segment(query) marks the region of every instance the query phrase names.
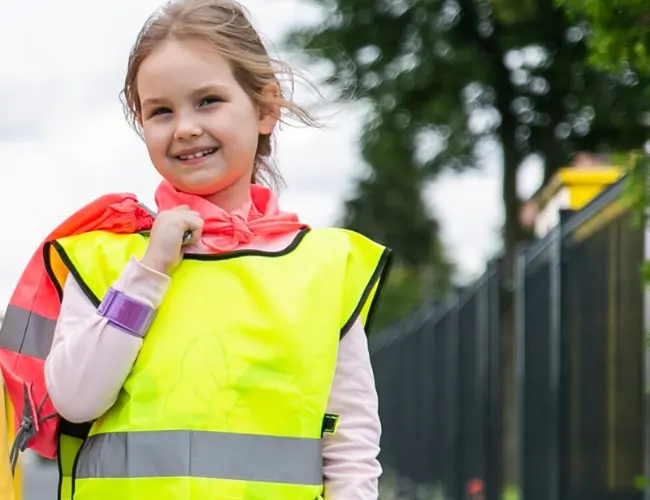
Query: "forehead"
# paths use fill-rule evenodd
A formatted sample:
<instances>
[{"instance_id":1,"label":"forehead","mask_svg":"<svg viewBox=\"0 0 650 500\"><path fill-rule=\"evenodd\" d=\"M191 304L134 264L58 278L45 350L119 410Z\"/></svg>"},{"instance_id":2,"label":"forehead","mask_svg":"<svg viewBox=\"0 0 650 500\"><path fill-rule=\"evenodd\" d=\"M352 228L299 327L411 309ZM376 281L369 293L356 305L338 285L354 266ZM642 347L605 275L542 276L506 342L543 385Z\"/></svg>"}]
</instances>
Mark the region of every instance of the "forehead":
<instances>
[{"instance_id":1,"label":"forehead","mask_svg":"<svg viewBox=\"0 0 650 500\"><path fill-rule=\"evenodd\" d=\"M143 61L138 71L137 80L138 91L142 99L147 94L164 94L182 91L190 91L210 83L222 86L238 86L230 65L226 59L210 46L202 42L167 40L156 47Z\"/></svg>"}]
</instances>

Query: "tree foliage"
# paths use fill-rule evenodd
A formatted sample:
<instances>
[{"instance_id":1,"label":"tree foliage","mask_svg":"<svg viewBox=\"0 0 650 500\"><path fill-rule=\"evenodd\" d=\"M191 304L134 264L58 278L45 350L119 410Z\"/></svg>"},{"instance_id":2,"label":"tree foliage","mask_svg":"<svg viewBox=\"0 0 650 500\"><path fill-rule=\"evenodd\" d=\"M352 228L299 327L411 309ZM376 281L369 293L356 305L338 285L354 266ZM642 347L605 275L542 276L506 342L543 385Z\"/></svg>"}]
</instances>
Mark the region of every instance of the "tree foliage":
<instances>
[{"instance_id":1,"label":"tree foliage","mask_svg":"<svg viewBox=\"0 0 650 500\"><path fill-rule=\"evenodd\" d=\"M516 170L533 153L544 159L547 179L559 167L565 165L577 150L616 150L636 145L645 131L638 118L647 105L638 75L629 70L612 73L601 72L588 65L585 43L587 25L572 21L552 0L332 0L317 2L329 10L323 24L297 30L287 38L290 46L306 51L315 61L329 61L334 69L329 82L338 86L345 98L353 92L371 103L374 109L366 125L361 146L364 158L372 169L371 179L363 181L389 184L401 175L412 184L402 193L393 187L394 197L406 195L444 169L459 170L479 164L485 144L496 144L503 149L505 221L506 245L515 244L523 235L517 223ZM352 218L357 205L353 203L348 206ZM410 222L402 221L405 230Z\"/></svg>"},{"instance_id":2,"label":"tree foliage","mask_svg":"<svg viewBox=\"0 0 650 500\"><path fill-rule=\"evenodd\" d=\"M340 93L342 99L359 98L370 104L371 111L364 126L360 147L368 174L358 180L356 191L346 203L343 223L394 248L398 264L415 269L431 269L449 283L450 266L440 242L438 226L423 197L423 189L442 171L459 171L497 161L502 168L502 192L505 217L503 236L506 258L518 242L529 236L520 226L517 178L521 165L533 158L542 159L546 181L579 151L605 153L634 148L645 141L648 101L644 89L650 81L622 64L615 69L591 66L587 48L591 25L564 9L579 4L578 0L532 0L304 0L322 6L326 14L321 24L299 28L287 36L286 45L307 55L313 62L327 62L332 70L327 82ZM592 7L604 4L598 0L587 0ZM611 43L609 50L622 46Z\"/></svg>"},{"instance_id":3,"label":"tree foliage","mask_svg":"<svg viewBox=\"0 0 650 500\"><path fill-rule=\"evenodd\" d=\"M587 44L590 52L589 59L595 66L601 69L613 71L620 71L630 67L639 74L650 75L650 4L645 0L557 0L557 4L566 10L575 21L586 21L588 25L588 33Z\"/></svg>"}]
</instances>

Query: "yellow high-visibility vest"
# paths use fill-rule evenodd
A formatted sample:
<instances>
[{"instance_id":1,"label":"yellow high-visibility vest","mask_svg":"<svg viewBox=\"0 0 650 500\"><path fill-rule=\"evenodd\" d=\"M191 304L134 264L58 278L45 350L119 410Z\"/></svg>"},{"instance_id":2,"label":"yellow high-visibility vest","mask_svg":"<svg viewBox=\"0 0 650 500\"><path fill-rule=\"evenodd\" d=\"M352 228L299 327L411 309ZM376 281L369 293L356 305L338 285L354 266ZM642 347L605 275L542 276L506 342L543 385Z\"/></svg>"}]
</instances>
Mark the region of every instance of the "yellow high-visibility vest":
<instances>
[{"instance_id":1,"label":"yellow high-visibility vest","mask_svg":"<svg viewBox=\"0 0 650 500\"><path fill-rule=\"evenodd\" d=\"M322 441L327 404L336 363L339 340L358 318L366 326L376 294L386 272L390 251L358 234L340 229L302 230L287 249L274 252L247 250L218 255L186 255L173 275L172 283L144 341L143 346L114 406L93 424L86 441L62 435L60 455L63 474L73 475L73 481L64 481L61 498L79 500L192 500L315 500L323 496ZM95 232L58 240L49 249L50 274L62 284L67 272L71 272L92 302L97 306L132 257L141 258L149 241L144 235L118 235L107 232Z\"/></svg>"}]
</instances>

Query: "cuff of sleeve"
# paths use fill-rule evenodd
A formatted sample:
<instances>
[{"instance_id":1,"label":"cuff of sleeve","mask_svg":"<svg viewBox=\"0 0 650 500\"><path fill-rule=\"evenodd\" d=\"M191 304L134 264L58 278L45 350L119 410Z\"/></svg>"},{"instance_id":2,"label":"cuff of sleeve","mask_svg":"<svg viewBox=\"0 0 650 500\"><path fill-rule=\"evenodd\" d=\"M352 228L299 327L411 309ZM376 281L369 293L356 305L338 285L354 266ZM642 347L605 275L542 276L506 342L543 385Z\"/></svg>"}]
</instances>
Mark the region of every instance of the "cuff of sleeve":
<instances>
[{"instance_id":1,"label":"cuff of sleeve","mask_svg":"<svg viewBox=\"0 0 650 500\"><path fill-rule=\"evenodd\" d=\"M166 275L149 268L141 263L137 258L131 257L124 269L120 277L114 285L115 289L122 291L125 295L154 309L158 309L164 297L171 282L171 278Z\"/></svg>"}]
</instances>

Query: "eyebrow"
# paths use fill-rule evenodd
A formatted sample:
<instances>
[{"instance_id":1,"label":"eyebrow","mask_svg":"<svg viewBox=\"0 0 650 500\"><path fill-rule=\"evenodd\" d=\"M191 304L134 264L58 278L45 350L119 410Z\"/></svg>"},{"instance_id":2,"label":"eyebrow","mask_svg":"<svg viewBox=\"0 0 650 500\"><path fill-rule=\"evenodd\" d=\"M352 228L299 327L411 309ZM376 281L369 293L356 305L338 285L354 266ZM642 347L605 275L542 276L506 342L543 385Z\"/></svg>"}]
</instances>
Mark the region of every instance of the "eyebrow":
<instances>
[{"instance_id":1,"label":"eyebrow","mask_svg":"<svg viewBox=\"0 0 650 500\"><path fill-rule=\"evenodd\" d=\"M160 98L149 98L144 101L143 101L141 105L142 107L143 108L147 106L151 106L158 105L164 103L164 99Z\"/></svg>"},{"instance_id":2,"label":"eyebrow","mask_svg":"<svg viewBox=\"0 0 650 500\"><path fill-rule=\"evenodd\" d=\"M207 84L196 89L190 94L194 97L212 92L226 93L228 89L224 86L219 84ZM146 99L142 103L142 107L159 105L167 102L166 98L156 97Z\"/></svg>"},{"instance_id":3,"label":"eyebrow","mask_svg":"<svg viewBox=\"0 0 650 500\"><path fill-rule=\"evenodd\" d=\"M208 84L201 87L192 92L192 95L195 96L201 95L212 92L217 92L224 93L228 91L227 87L223 85L218 84Z\"/></svg>"}]
</instances>

